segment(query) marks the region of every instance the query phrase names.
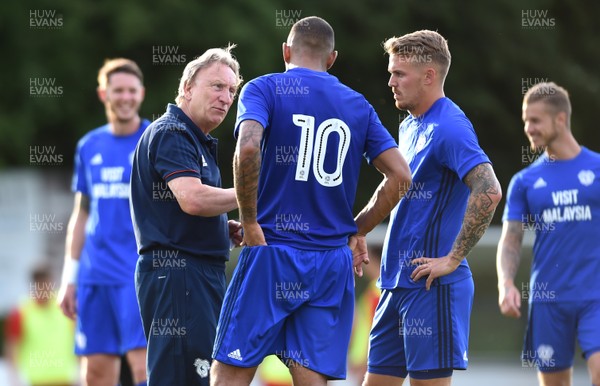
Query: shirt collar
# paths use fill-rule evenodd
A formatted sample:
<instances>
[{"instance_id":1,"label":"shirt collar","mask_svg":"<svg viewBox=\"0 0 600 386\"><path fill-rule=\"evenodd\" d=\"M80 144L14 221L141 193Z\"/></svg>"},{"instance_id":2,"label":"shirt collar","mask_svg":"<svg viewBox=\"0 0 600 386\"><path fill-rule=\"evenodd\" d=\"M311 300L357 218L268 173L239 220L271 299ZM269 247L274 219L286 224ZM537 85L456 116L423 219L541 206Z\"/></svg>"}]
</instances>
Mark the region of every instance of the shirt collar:
<instances>
[{"instance_id":1,"label":"shirt collar","mask_svg":"<svg viewBox=\"0 0 600 386\"><path fill-rule=\"evenodd\" d=\"M206 135L183 111L182 109L174 104L169 103L167 107L167 112L172 114L176 116L180 120L194 133L202 143L213 144L217 144L218 140L210 135Z\"/></svg>"}]
</instances>

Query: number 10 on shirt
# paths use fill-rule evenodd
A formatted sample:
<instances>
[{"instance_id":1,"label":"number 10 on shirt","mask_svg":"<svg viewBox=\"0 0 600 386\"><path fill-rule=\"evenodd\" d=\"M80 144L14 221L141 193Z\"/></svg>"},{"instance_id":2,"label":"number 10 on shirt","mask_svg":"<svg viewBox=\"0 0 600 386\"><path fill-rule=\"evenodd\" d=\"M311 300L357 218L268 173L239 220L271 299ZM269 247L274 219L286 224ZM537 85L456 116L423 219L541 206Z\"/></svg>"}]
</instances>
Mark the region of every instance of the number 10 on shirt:
<instances>
[{"instance_id":1,"label":"number 10 on shirt","mask_svg":"<svg viewBox=\"0 0 600 386\"><path fill-rule=\"evenodd\" d=\"M351 132L347 124L339 119L333 118L323 121L318 127L315 136L315 119L313 116L300 114L293 114L293 123L302 129L300 142L298 159L295 177L296 181L308 181L309 170L312 159L314 156L313 169L313 173L316 179L322 186L333 187L340 185L343 180L343 167L350 144L351 136ZM328 141L331 133L337 133L339 136L336 161L336 169L331 173L327 173L324 168Z\"/></svg>"}]
</instances>

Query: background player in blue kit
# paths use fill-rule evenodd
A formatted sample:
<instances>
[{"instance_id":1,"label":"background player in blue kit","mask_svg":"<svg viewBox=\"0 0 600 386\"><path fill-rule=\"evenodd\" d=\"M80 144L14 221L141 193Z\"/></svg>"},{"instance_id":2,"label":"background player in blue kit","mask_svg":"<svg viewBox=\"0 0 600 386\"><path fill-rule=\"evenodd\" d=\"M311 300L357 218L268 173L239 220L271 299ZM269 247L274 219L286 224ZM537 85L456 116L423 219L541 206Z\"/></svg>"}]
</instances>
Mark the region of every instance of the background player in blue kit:
<instances>
[{"instance_id":1,"label":"background player in blue kit","mask_svg":"<svg viewBox=\"0 0 600 386\"><path fill-rule=\"evenodd\" d=\"M209 385L209 370L218 317L225 292L225 262L229 258L230 236L239 230L239 222L228 221L227 213L237 207L234 188L222 189L217 154L217 140L209 134L220 125L232 104L242 79L239 73L239 64L231 54L232 45L225 49L211 49L187 64L180 81L176 105L169 104L166 113L152 123L140 140L134 158L131 187L131 208L140 257L136 269L136 289L148 345L148 385L153 386L180 385Z\"/></svg>"},{"instance_id":2,"label":"background player in blue kit","mask_svg":"<svg viewBox=\"0 0 600 386\"><path fill-rule=\"evenodd\" d=\"M77 319L75 353L82 357L82 382L87 385L115 385L118 380L121 354L126 354L136 386L145 384L146 376L145 366L146 344L136 300L134 282L134 273L136 261L136 247L129 207L129 186L133 153L138 140L150 122L140 118L138 111L144 97L143 74L134 61L120 58L107 61L98 73L98 94L105 107L108 123L86 134L77 145L72 189L75 193L75 205L68 226L65 249L65 263L59 301L64 313L68 316Z\"/></svg>"},{"instance_id":3,"label":"background player in blue kit","mask_svg":"<svg viewBox=\"0 0 600 386\"><path fill-rule=\"evenodd\" d=\"M241 92L235 131L238 139L234 160L235 185L244 231L244 248L225 299L219 322L213 355L212 385L249 385L258 366L266 355L275 354L289 367L296 386L326 385L327 379L341 379L346 377L346 357L352 324L354 299L353 253L348 244L355 248L354 268L362 274L362 261L367 258L364 235L386 217L410 183L409 170L390 134L382 125L373 108L362 95L345 86L327 72L336 59L333 28L324 20L315 16L296 21L282 50L287 72L262 76L248 83ZM352 211L363 154L385 177L370 202L354 220ZM296 155L290 159L282 154Z\"/></svg>"},{"instance_id":4,"label":"background player in blue kit","mask_svg":"<svg viewBox=\"0 0 600 386\"><path fill-rule=\"evenodd\" d=\"M593 385L600 385L600 282L598 278L600 268L600 155L578 144L570 129L571 107L568 92L563 88L552 82L536 84L525 93L522 109L525 133L530 142L532 151L545 151L533 164L516 174L510 184L503 219L503 230L497 253L499 304L503 315L520 318L521 294L514 281L519 265L523 235L525 227L534 227L536 234L529 288L529 317L523 352L523 364L537 367L540 386L571 385L575 338L577 339L587 362Z\"/></svg>"},{"instance_id":5,"label":"background player in blue kit","mask_svg":"<svg viewBox=\"0 0 600 386\"><path fill-rule=\"evenodd\" d=\"M467 368L469 324L474 289L472 277L466 257L488 227L501 196L501 189L488 158L479 146L472 124L458 106L445 96L443 87L451 59L446 40L437 32L423 30L387 40L383 46L389 57L390 85L397 109L406 110L411 114L401 123L399 130L400 149L412 171L412 186L393 211L384 243L379 283L382 293L375 315L370 337L370 347L365 385L400 385L409 374L411 385L450 385L453 369Z\"/></svg>"}]
</instances>

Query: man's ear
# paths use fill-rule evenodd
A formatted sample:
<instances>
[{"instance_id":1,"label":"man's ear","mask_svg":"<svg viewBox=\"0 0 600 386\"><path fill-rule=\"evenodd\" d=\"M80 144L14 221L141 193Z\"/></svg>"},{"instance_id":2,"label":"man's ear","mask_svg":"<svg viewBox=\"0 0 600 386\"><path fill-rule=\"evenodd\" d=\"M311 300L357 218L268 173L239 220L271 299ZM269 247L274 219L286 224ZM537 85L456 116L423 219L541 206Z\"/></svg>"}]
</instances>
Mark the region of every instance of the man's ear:
<instances>
[{"instance_id":1,"label":"man's ear","mask_svg":"<svg viewBox=\"0 0 600 386\"><path fill-rule=\"evenodd\" d=\"M190 80L186 81L184 85L184 99L187 100L191 99L191 91L190 91L194 84L195 80L195 76Z\"/></svg>"},{"instance_id":2,"label":"man's ear","mask_svg":"<svg viewBox=\"0 0 600 386\"><path fill-rule=\"evenodd\" d=\"M425 73L424 82L426 85L430 85L434 83L434 82L437 77L437 72L435 68L433 67L426 67L425 69Z\"/></svg>"},{"instance_id":3,"label":"man's ear","mask_svg":"<svg viewBox=\"0 0 600 386\"><path fill-rule=\"evenodd\" d=\"M338 52L336 49L329 54L326 64L328 70L329 69L332 67L338 56Z\"/></svg>"},{"instance_id":4,"label":"man's ear","mask_svg":"<svg viewBox=\"0 0 600 386\"><path fill-rule=\"evenodd\" d=\"M282 51L283 59L286 64L289 64L291 59L291 47L287 45L287 41L282 44Z\"/></svg>"},{"instance_id":5,"label":"man's ear","mask_svg":"<svg viewBox=\"0 0 600 386\"><path fill-rule=\"evenodd\" d=\"M97 89L97 93L99 100L103 103L107 102L106 101L106 90L107 89L98 87Z\"/></svg>"},{"instance_id":6,"label":"man's ear","mask_svg":"<svg viewBox=\"0 0 600 386\"><path fill-rule=\"evenodd\" d=\"M567 128L567 113L563 111L561 111L557 113L554 118L556 124L561 126Z\"/></svg>"}]
</instances>

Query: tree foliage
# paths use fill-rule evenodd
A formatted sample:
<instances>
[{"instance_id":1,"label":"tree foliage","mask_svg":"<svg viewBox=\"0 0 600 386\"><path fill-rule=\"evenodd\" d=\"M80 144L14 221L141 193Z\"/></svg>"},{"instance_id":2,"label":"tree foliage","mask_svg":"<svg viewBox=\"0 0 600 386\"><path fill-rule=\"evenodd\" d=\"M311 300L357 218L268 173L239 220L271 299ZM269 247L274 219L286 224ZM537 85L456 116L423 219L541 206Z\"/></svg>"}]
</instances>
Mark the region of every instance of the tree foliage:
<instances>
[{"instance_id":1,"label":"tree foliage","mask_svg":"<svg viewBox=\"0 0 600 386\"><path fill-rule=\"evenodd\" d=\"M593 115L598 105L600 52L597 48L600 3L592 0L543 1L539 0L486 2L473 0L460 2L415 0L354 2L335 0L317 2L272 0L242 1L138 0L70 1L69 0L2 1L0 32L5 59L0 62L3 75L0 110L0 167L29 165L30 146L54 146L68 160L61 167L70 169L75 143L86 131L105 123L104 111L95 94L97 71L105 58L124 56L137 61L144 72L147 92L141 115L152 119L161 114L167 103L172 102L184 64L158 64L152 54L157 47L170 47L189 60L209 48L234 42L245 80L270 72L282 71L281 44L286 38L291 20L312 15L322 16L334 26L339 59L330 72L364 95L374 106L384 123L395 135L401 113L395 109L387 81L387 60L380 45L385 38L427 28L439 31L448 39L453 59L446 85L446 94L460 105L473 122L483 147L492 160L501 183L505 189L511 175L526 165L522 157L527 142L523 134L520 113L523 90L537 80L552 79L570 90L574 112L572 124L576 137L589 148L600 151L600 143ZM215 133L220 139L220 153L225 185L231 185L231 159L235 143L231 134L235 115L235 105L227 119ZM54 87L61 87L61 95L31 95L32 79L54 80ZM364 181L356 205L364 204L380 178L375 171L363 172ZM32 27L31 23L45 18L63 19L57 28Z\"/></svg>"}]
</instances>

